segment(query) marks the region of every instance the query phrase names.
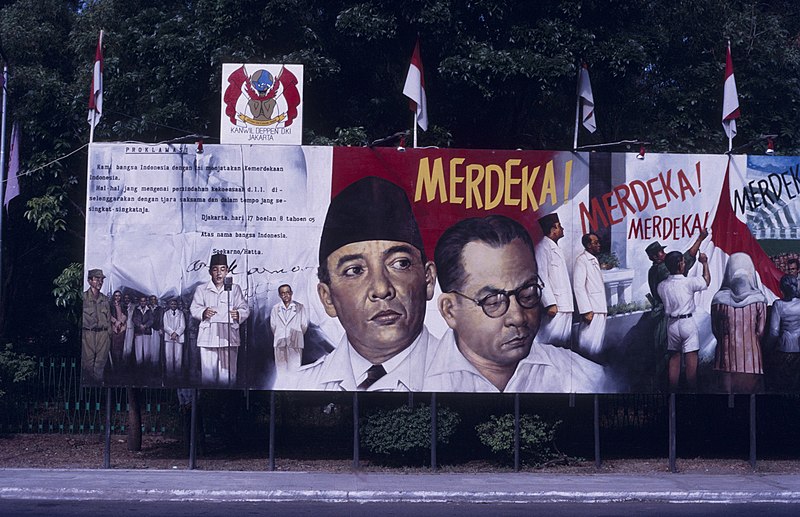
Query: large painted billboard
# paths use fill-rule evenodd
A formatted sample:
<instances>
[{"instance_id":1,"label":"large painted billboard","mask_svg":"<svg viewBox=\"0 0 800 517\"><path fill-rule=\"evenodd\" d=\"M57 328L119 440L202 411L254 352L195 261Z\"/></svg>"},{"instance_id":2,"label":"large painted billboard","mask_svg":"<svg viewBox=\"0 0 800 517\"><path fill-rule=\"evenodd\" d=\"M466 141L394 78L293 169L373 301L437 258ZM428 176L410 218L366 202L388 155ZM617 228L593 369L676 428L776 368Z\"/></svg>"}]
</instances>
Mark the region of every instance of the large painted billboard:
<instances>
[{"instance_id":1,"label":"large painted billboard","mask_svg":"<svg viewBox=\"0 0 800 517\"><path fill-rule=\"evenodd\" d=\"M84 384L294 390L609 393L686 391L710 393L797 392L800 384L794 365L800 360L800 302L797 297L797 197L800 190L800 157L650 154L642 161L633 154L433 149L209 145L200 153L192 146L132 144L92 144L89 170L82 364Z\"/></svg>"}]
</instances>

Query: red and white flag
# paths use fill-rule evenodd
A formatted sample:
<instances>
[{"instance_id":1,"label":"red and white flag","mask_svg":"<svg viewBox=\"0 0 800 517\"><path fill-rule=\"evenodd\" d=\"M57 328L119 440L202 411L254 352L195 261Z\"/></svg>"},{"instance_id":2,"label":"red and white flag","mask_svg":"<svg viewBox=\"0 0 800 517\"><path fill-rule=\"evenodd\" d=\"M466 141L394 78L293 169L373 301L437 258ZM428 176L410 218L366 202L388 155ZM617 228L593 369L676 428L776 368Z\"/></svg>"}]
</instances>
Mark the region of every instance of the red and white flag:
<instances>
[{"instance_id":1,"label":"red and white flag","mask_svg":"<svg viewBox=\"0 0 800 517\"><path fill-rule=\"evenodd\" d=\"M403 90L403 94L410 99L410 109L416 112L417 123L421 129L427 131L428 125L427 107L424 78L422 61L420 55L420 46L419 39L417 39L412 56L408 72Z\"/></svg>"},{"instance_id":2,"label":"red and white flag","mask_svg":"<svg viewBox=\"0 0 800 517\"><path fill-rule=\"evenodd\" d=\"M9 155L8 171L3 202L4 206L8 208L9 202L20 194L20 189L18 180L19 166L19 144L20 140L19 127L19 123L15 122L12 127L11 144Z\"/></svg>"},{"instance_id":3,"label":"red and white flag","mask_svg":"<svg viewBox=\"0 0 800 517\"><path fill-rule=\"evenodd\" d=\"M593 134L596 130L596 122L594 108L593 95L587 66L584 62L580 71L578 86L578 95L582 105L581 116L582 123L587 130Z\"/></svg>"},{"instance_id":4,"label":"red and white flag","mask_svg":"<svg viewBox=\"0 0 800 517\"><path fill-rule=\"evenodd\" d=\"M730 140L737 134L736 121L740 116L738 97L733 68L731 55L730 42L728 42L726 57L726 62L724 88L724 94L722 116L722 123L726 134Z\"/></svg>"},{"instance_id":5,"label":"red and white flag","mask_svg":"<svg viewBox=\"0 0 800 517\"><path fill-rule=\"evenodd\" d=\"M103 93L103 63L102 46L103 32L101 29L96 50L96 55L94 65L92 82L90 87L89 104L88 121L93 130L102 116Z\"/></svg>"},{"instance_id":6,"label":"red and white flag","mask_svg":"<svg viewBox=\"0 0 800 517\"><path fill-rule=\"evenodd\" d=\"M783 274L761 247L745 223L737 217L730 201L730 160L729 158L716 212L711 228L711 239L715 249L723 252L723 261L715 260L718 265L716 272L712 272L712 279L716 274L721 280L728 258L735 253L746 253L752 260L756 271L762 284L777 297L781 297L780 280ZM715 257L709 254L710 259Z\"/></svg>"}]
</instances>

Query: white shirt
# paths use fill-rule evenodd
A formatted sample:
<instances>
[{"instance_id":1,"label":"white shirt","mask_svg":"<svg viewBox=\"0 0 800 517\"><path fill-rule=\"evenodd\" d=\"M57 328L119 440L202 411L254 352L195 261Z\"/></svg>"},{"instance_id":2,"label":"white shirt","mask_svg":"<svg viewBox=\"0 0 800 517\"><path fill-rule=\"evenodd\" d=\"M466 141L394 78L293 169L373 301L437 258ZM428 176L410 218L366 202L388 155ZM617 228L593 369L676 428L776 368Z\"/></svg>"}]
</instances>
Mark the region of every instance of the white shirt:
<instances>
[{"instance_id":1,"label":"white shirt","mask_svg":"<svg viewBox=\"0 0 800 517\"><path fill-rule=\"evenodd\" d=\"M535 249L535 256L538 267L538 273L545 286L542 293L542 302L545 308L556 304L558 312L574 312L573 295L568 270L563 251L553 240L545 236Z\"/></svg>"},{"instance_id":2,"label":"white shirt","mask_svg":"<svg viewBox=\"0 0 800 517\"><path fill-rule=\"evenodd\" d=\"M694 298L694 293L708 289L704 278L698 276L690 277L686 277L681 274L670 275L670 276L658 285L658 292L663 301L666 315L672 317L676 317L688 314L693 314L696 309Z\"/></svg>"},{"instance_id":3,"label":"white shirt","mask_svg":"<svg viewBox=\"0 0 800 517\"><path fill-rule=\"evenodd\" d=\"M238 347L240 343L239 326L249 317L249 308L238 284L233 284L231 291L225 291L224 286L216 287L210 280L207 284L198 286L195 291L190 308L192 316L200 321L198 332L197 346L203 348ZM203 313L206 308L213 308L219 312L228 308L228 297L230 297L230 308L237 311L239 315L239 323L231 320L230 325L226 322L213 322L203 319Z\"/></svg>"},{"instance_id":4,"label":"white shirt","mask_svg":"<svg viewBox=\"0 0 800 517\"><path fill-rule=\"evenodd\" d=\"M769 332L771 336L778 339L778 345L777 350L786 353L800 353L800 299L795 298L790 301L777 300L773 303L770 321L770 327Z\"/></svg>"},{"instance_id":5,"label":"white shirt","mask_svg":"<svg viewBox=\"0 0 800 517\"><path fill-rule=\"evenodd\" d=\"M584 314L591 312L602 314L607 313L607 304L603 279L598 258L585 250L576 257L573 274L573 282L575 298L577 303L579 313Z\"/></svg>"},{"instance_id":6,"label":"white shirt","mask_svg":"<svg viewBox=\"0 0 800 517\"><path fill-rule=\"evenodd\" d=\"M545 344L534 343L528 356L519 362L514 373L503 391L508 392L564 393L598 393L608 391L609 380L603 367L569 350ZM424 391L441 392L501 392L476 369L463 355L458 349L452 328L442 338L426 375Z\"/></svg>"},{"instance_id":7,"label":"white shirt","mask_svg":"<svg viewBox=\"0 0 800 517\"><path fill-rule=\"evenodd\" d=\"M281 346L301 349L304 348L304 336L309 324L309 319L308 312L302 303L291 301L287 308L283 302L279 302L272 308L270 316L270 324L274 338L273 346L277 347Z\"/></svg>"},{"instance_id":8,"label":"white shirt","mask_svg":"<svg viewBox=\"0 0 800 517\"><path fill-rule=\"evenodd\" d=\"M275 387L279 389L313 390L330 391L356 391L358 386L366 377L366 371L372 364L355 352L345 335L334 350L314 363L300 367L296 374L286 379L287 386ZM422 331L409 347L383 364L387 373L370 386L367 391L419 391L423 390L424 373L433 353L436 348L436 341L424 326Z\"/></svg>"},{"instance_id":9,"label":"white shirt","mask_svg":"<svg viewBox=\"0 0 800 517\"><path fill-rule=\"evenodd\" d=\"M172 341L171 337L173 333L178 335L177 343L184 343L185 319L184 314L179 310L175 309L174 314L171 309L166 309L163 316L163 327L165 340Z\"/></svg>"}]
</instances>

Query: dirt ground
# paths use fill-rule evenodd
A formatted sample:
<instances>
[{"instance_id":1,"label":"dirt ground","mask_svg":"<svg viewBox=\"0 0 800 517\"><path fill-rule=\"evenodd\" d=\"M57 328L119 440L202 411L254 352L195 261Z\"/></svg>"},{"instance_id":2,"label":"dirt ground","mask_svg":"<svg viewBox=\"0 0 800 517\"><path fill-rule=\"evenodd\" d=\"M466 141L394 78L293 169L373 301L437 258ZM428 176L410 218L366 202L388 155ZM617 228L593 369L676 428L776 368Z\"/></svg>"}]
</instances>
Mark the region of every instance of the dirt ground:
<instances>
[{"instance_id":1,"label":"dirt ground","mask_svg":"<svg viewBox=\"0 0 800 517\"><path fill-rule=\"evenodd\" d=\"M0 468L54 468L97 469L103 466L104 444L103 435L29 434L0 435ZM188 469L188 457L178 440L155 435L145 435L143 439L142 450L138 452L128 451L125 436L112 436L111 451L111 467L117 469ZM800 473L800 460L759 460L754 471L746 459L679 458L677 462L678 471L686 473L729 474L764 473ZM667 473L669 469L668 458L638 459L610 459L604 460L600 469L596 469L593 461L574 461L567 465L559 464L537 469L524 467L524 471L570 474L621 473ZM197 468L203 470L265 471L269 467L266 452L259 454L224 451L209 447L207 453L197 458ZM287 458L278 456L276 460L276 471L309 471L348 472L352 470L352 459L320 460ZM508 466L486 461L474 461L455 465L439 465L440 472L509 472L513 470ZM360 470L416 474L431 471L426 467L389 467L372 464L367 457L360 462Z\"/></svg>"}]
</instances>

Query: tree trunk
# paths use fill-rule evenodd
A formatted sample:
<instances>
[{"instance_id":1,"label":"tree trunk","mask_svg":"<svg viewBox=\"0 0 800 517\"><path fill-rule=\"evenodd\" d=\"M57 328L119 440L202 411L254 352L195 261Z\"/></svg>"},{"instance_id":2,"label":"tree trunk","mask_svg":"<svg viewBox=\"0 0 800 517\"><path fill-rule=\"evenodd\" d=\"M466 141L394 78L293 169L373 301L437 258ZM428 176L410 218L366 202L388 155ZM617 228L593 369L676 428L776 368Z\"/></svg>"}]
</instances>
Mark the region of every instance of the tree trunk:
<instances>
[{"instance_id":1,"label":"tree trunk","mask_svg":"<svg viewBox=\"0 0 800 517\"><path fill-rule=\"evenodd\" d=\"M142 443L141 418L141 408L138 395L138 389L130 387L127 387L128 411L127 447L129 451L141 451Z\"/></svg>"}]
</instances>

